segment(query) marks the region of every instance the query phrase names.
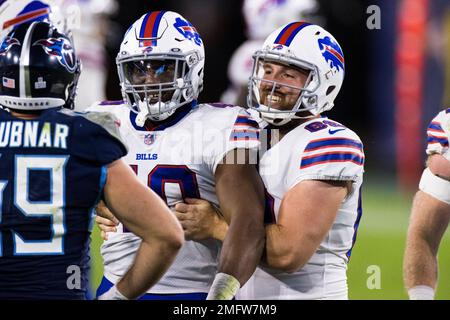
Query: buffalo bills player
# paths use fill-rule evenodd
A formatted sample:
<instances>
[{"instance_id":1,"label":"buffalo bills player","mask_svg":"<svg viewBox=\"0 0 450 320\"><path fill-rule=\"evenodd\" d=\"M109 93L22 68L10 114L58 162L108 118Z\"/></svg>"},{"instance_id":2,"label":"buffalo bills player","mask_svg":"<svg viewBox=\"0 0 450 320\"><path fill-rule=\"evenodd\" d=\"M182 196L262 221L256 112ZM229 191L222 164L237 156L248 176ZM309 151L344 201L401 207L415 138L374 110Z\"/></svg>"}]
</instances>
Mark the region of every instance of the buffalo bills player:
<instances>
[{"instance_id":1,"label":"buffalo bills player","mask_svg":"<svg viewBox=\"0 0 450 320\"><path fill-rule=\"evenodd\" d=\"M419 184L419 188L414 199L408 232L403 268L405 286L411 300L434 300L438 277L438 264L437 255L440 243L450 221L450 157L449 148L450 126L450 108L440 112L431 122L427 130L428 138L428 143L426 151L428 155L427 167L424 171Z\"/></svg>"},{"instance_id":2,"label":"buffalo bills player","mask_svg":"<svg viewBox=\"0 0 450 320\"><path fill-rule=\"evenodd\" d=\"M102 197L116 215L131 230L143 239L133 264L114 290L108 292L104 298L113 299L137 298L159 279L174 259L183 241L180 225L160 198L139 182L132 171L121 159L128 152L121 139L115 121L110 114L92 113L79 114L71 111L80 69L80 65L70 39L45 21L20 24L10 32L2 42L0 48L0 158L0 299L85 299L88 288L89 254L89 239L94 207Z\"/></svg>"},{"instance_id":3,"label":"buffalo bills player","mask_svg":"<svg viewBox=\"0 0 450 320\"><path fill-rule=\"evenodd\" d=\"M264 230L263 225L264 203L263 185L255 165L250 163L249 151L258 148L258 125L243 108L218 104L197 104L198 95L202 89L205 57L202 39L192 24L175 12L155 11L144 15L131 26L125 35L117 57L117 61L122 91L125 101L113 103L104 103L93 108L103 111L108 110L117 116L122 123L120 130L131 150L125 159L134 170L140 179L156 192L172 207L188 198L204 198L221 207L225 219L231 224L222 245L214 239L199 241L187 240L174 264L160 281L142 298L151 299L231 299L253 273L260 258L264 244ZM116 232L109 234L101 249L104 262L104 279L98 291L99 295L112 286L126 271L135 255L140 239L119 224ZM236 157L238 161L225 161ZM107 210L99 208L100 214ZM109 223L99 218L99 222Z\"/></svg>"},{"instance_id":4,"label":"buffalo bills player","mask_svg":"<svg viewBox=\"0 0 450 320\"><path fill-rule=\"evenodd\" d=\"M261 49L254 54L253 72L249 82L248 107L258 113L270 125L266 128L278 128L280 139L271 139L270 148L260 158L259 171L271 200L270 204L277 222L266 226L266 242L264 258L254 275L239 292L239 299L348 299L346 271L362 212L360 191L362 183L364 157L363 146L358 136L345 126L327 118L321 114L331 109L342 84L344 76L344 56L341 48L333 36L320 26L303 22L294 22L282 26L267 37ZM207 202L198 200L196 205L179 204L177 215L184 217L189 224L181 220L185 232L196 238L213 237L219 239L226 233L227 225Z\"/></svg>"}]
</instances>

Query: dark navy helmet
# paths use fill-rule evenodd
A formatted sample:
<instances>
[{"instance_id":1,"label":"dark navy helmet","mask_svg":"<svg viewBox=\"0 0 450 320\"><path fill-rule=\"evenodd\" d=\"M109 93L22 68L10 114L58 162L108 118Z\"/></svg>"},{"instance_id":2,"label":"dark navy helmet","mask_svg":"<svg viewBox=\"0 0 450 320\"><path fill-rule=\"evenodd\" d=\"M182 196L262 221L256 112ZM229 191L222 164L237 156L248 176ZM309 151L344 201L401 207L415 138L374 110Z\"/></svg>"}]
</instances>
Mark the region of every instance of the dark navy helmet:
<instances>
[{"instance_id":1,"label":"dark navy helmet","mask_svg":"<svg viewBox=\"0 0 450 320\"><path fill-rule=\"evenodd\" d=\"M1 41L0 50L0 105L11 109L26 110L42 110L62 106L73 109L77 83L81 69L81 64L75 53L74 47L71 39L57 30L54 26L46 22L33 22L33 23L20 25L12 31Z\"/></svg>"}]
</instances>

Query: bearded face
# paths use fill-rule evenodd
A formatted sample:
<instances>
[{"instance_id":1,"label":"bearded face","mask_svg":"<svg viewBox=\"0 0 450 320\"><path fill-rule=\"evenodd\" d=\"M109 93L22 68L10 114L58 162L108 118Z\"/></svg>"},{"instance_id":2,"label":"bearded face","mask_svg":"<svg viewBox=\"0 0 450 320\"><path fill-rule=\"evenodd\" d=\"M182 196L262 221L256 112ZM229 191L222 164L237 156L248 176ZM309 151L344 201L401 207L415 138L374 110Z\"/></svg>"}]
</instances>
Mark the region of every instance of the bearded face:
<instances>
[{"instance_id":1,"label":"bearded face","mask_svg":"<svg viewBox=\"0 0 450 320\"><path fill-rule=\"evenodd\" d=\"M259 87L260 97L260 102L265 105L278 110L291 110L297 101L301 92L301 90L305 85L309 75L309 71L275 62L269 62L261 61L258 74L260 74L262 79Z\"/></svg>"}]
</instances>

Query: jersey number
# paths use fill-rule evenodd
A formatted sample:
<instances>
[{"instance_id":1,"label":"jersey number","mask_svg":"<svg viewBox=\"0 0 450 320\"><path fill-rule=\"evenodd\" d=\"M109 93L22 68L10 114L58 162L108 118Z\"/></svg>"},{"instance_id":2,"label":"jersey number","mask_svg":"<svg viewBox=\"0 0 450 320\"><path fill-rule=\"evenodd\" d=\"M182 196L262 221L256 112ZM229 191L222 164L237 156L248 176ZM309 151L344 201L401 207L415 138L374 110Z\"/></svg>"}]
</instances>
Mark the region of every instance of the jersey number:
<instances>
[{"instance_id":1,"label":"jersey number","mask_svg":"<svg viewBox=\"0 0 450 320\"><path fill-rule=\"evenodd\" d=\"M156 165L148 175L147 182L148 187L152 189L155 192L167 203L165 188L166 183L174 183L178 184L181 191L181 198L200 198L200 194L195 172L191 170L185 165ZM137 176L138 173L138 165L130 165ZM123 232L130 232L124 226L123 228Z\"/></svg>"},{"instance_id":2,"label":"jersey number","mask_svg":"<svg viewBox=\"0 0 450 320\"><path fill-rule=\"evenodd\" d=\"M26 239L18 232L12 231L14 246L13 255L43 255L64 254L65 217L64 213L65 199L65 166L69 156L30 156L22 155L15 158L14 191L14 205L24 216L31 219L46 217L50 218L50 223L51 237L47 240L32 240ZM30 200L30 172L35 170L47 171L50 178L50 196L48 201L34 201ZM0 181L0 209L2 203L3 193L8 181ZM0 257L2 253L1 240L0 242ZM0 214L0 223L1 221L1 212Z\"/></svg>"},{"instance_id":3,"label":"jersey number","mask_svg":"<svg viewBox=\"0 0 450 320\"><path fill-rule=\"evenodd\" d=\"M148 175L147 183L148 187L152 189L155 192L167 203L167 199L165 191L165 185L168 183L174 183L178 184L181 191L182 198L200 198L199 190L195 173L186 166L184 165L157 165ZM134 172L138 174L138 165L131 165Z\"/></svg>"}]
</instances>

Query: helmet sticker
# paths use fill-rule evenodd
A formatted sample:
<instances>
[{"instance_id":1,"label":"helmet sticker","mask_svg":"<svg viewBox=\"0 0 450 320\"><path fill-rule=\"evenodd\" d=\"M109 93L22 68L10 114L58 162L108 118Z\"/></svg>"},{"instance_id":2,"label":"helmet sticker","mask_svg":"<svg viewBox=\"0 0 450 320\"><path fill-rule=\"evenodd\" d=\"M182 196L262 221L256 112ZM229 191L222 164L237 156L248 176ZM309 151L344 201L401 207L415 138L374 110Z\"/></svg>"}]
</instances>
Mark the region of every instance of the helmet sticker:
<instances>
[{"instance_id":1,"label":"helmet sticker","mask_svg":"<svg viewBox=\"0 0 450 320\"><path fill-rule=\"evenodd\" d=\"M199 46L203 43L197 31L193 25L187 21L177 17L175 21L174 27L176 28L179 33L183 35L186 39L188 39L192 41Z\"/></svg>"},{"instance_id":2,"label":"helmet sticker","mask_svg":"<svg viewBox=\"0 0 450 320\"><path fill-rule=\"evenodd\" d=\"M344 71L344 58L343 53L339 45L330 38L331 37L326 36L325 38L318 40L319 47L321 51L322 55L331 68L336 68L339 72L341 68Z\"/></svg>"},{"instance_id":3,"label":"helmet sticker","mask_svg":"<svg viewBox=\"0 0 450 320\"><path fill-rule=\"evenodd\" d=\"M42 39L37 41L32 45L35 46L40 45L48 55L55 56L60 64L66 68L69 72L73 73L76 68L76 62L74 49L68 40L64 38L50 38L48 39Z\"/></svg>"},{"instance_id":4,"label":"helmet sticker","mask_svg":"<svg viewBox=\"0 0 450 320\"><path fill-rule=\"evenodd\" d=\"M11 89L15 89L16 85L15 87L15 79L7 78L8 77L3 77L2 82L3 87L9 88Z\"/></svg>"},{"instance_id":5,"label":"helmet sticker","mask_svg":"<svg viewBox=\"0 0 450 320\"><path fill-rule=\"evenodd\" d=\"M0 55L4 55L9 51L12 46L17 45L21 45L19 41L19 40L16 39L11 37L6 37L0 46Z\"/></svg>"}]
</instances>

